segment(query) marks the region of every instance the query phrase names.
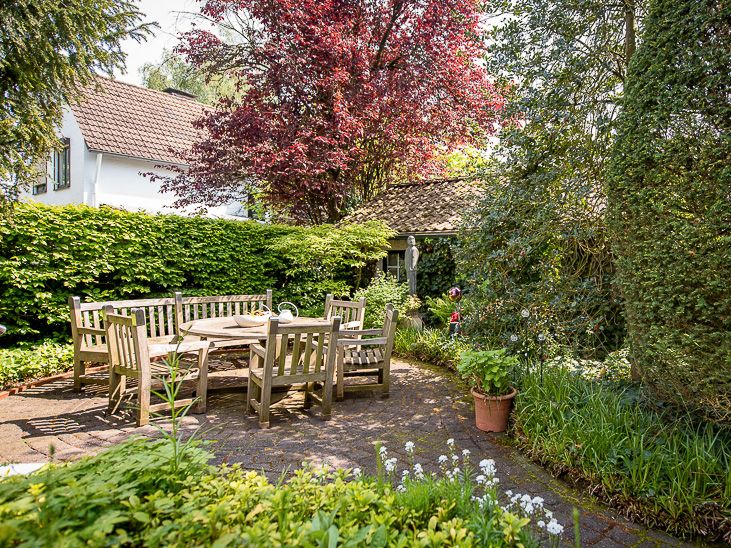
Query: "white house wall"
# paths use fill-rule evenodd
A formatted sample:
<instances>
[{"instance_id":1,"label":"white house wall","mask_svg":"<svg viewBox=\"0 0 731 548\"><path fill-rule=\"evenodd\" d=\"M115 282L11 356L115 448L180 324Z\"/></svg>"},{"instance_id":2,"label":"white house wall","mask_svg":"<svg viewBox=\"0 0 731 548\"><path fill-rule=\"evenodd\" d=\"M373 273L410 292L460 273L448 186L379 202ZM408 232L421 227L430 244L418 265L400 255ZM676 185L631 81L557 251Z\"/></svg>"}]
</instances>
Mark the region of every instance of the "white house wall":
<instances>
[{"instance_id":1,"label":"white house wall","mask_svg":"<svg viewBox=\"0 0 731 548\"><path fill-rule=\"evenodd\" d=\"M51 205L79 204L84 202L84 187L83 182L86 176L85 169L87 152L84 143L80 128L71 111L67 110L63 115L61 136L70 138L70 170L71 186L60 190L54 190L52 184L49 183L46 193L33 196L29 191L24 197L32 200Z\"/></svg>"},{"instance_id":2,"label":"white house wall","mask_svg":"<svg viewBox=\"0 0 731 548\"><path fill-rule=\"evenodd\" d=\"M170 170L158 168L161 162L92 151L87 148L80 128L71 110L67 109L63 117L60 136L70 138L70 167L71 187L54 191L51 184L45 194L33 195L29 192L23 198L51 205L86 204L91 206L108 205L130 211L145 211L149 213L170 213L185 214L192 213L196 208L176 209L170 207L175 200L174 194L160 192L160 182L153 182L141 173L154 172L165 175L171 174ZM208 217L241 218L236 212L240 209L240 204L231 204L208 209ZM102 154L100 171L97 175L98 154Z\"/></svg>"}]
</instances>

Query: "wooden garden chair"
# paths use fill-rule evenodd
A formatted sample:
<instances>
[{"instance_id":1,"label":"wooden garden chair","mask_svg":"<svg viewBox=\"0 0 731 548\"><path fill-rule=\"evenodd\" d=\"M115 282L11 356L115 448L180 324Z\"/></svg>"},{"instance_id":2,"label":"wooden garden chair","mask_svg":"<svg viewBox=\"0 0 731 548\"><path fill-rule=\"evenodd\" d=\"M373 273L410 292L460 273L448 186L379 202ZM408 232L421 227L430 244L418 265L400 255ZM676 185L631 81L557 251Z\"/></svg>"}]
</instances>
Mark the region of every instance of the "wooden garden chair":
<instances>
[{"instance_id":1,"label":"wooden garden chair","mask_svg":"<svg viewBox=\"0 0 731 548\"><path fill-rule=\"evenodd\" d=\"M252 409L258 413L260 427L268 428L270 424L270 407L273 388L289 386L296 384L303 385L305 394L305 408L309 408L313 401L321 406L323 419L328 420L331 416L333 381L335 370L335 353L326 351L329 345L335 346L338 340L341 322L339 317L334 317L328 322L318 320L310 324L280 324L277 318L269 318L266 345L252 344L246 407L247 414ZM322 387L321 396L315 393L318 383Z\"/></svg>"},{"instance_id":2,"label":"wooden garden chair","mask_svg":"<svg viewBox=\"0 0 731 548\"><path fill-rule=\"evenodd\" d=\"M197 413L204 413L206 409L208 361L208 353L211 342L206 341L184 342L173 344L149 344L144 310L133 308L128 315L116 314L113 306L107 305L102 309L108 352L109 374L109 414L114 413L120 405L124 396L132 392L137 392L137 426L148 425L151 412L169 408L169 402L151 405L151 390L154 381L158 383L164 378L170 378L169 365L153 360L166 357L171 360L175 354L194 353L198 355L197 367L181 371L176 380L184 381L197 379L196 398L188 398L175 401L175 408L195 404L193 411ZM131 389L127 388L127 379L136 379L136 386Z\"/></svg>"},{"instance_id":3,"label":"wooden garden chair","mask_svg":"<svg viewBox=\"0 0 731 548\"><path fill-rule=\"evenodd\" d=\"M351 392L369 390L378 390L385 396L389 395L390 383L390 364L398 318L398 311L389 304L386 308L384 324L382 329L368 329L342 330L337 344L338 348L336 394L337 400L342 400L346 391ZM374 382L345 385L345 377L356 377L364 376L375 377Z\"/></svg>"},{"instance_id":4,"label":"wooden garden chair","mask_svg":"<svg viewBox=\"0 0 731 548\"><path fill-rule=\"evenodd\" d=\"M82 302L79 297L73 296L69 299L72 340L74 345L74 391L80 391L85 384L107 384L108 379L101 375L86 375L86 364L108 364L108 351L102 317L102 310L110 305L115 313L129 315L132 309L140 309L144 311L147 322L147 335L149 343L170 344L178 342L179 336L178 332L180 304L178 298L137 299L131 300L99 302Z\"/></svg>"},{"instance_id":5,"label":"wooden garden chair","mask_svg":"<svg viewBox=\"0 0 731 548\"><path fill-rule=\"evenodd\" d=\"M364 325L364 318L366 303L366 299L361 297L358 301L335 300L332 294L327 294L325 302L325 319L330 319L336 316L341 317L341 329L363 329Z\"/></svg>"}]
</instances>

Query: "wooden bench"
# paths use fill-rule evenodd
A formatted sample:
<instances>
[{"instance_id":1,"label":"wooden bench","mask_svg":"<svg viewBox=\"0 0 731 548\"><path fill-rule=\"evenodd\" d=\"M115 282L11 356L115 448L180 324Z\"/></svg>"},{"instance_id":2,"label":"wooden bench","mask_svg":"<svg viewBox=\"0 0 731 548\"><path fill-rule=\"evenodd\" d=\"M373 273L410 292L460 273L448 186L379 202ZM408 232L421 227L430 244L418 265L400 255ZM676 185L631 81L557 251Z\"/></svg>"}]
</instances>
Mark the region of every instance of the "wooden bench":
<instances>
[{"instance_id":1,"label":"wooden bench","mask_svg":"<svg viewBox=\"0 0 731 548\"><path fill-rule=\"evenodd\" d=\"M107 379L86 374L86 363L108 364L108 351L101 313L105 306L111 306L116 314L131 315L131 309L136 308L143 310L146 322L146 330L149 344L173 344L180 340L179 326L184 322L196 319L244 314L265 305L271 308L272 302L272 290L267 290L265 294L255 295L210 296L200 297L183 297L182 292L176 292L174 297L166 298L125 300L102 302L81 302L79 297L69 297L71 329L74 348L74 391L80 391L85 384L107 384ZM217 348L235 346L241 346L241 342L235 341L214 341Z\"/></svg>"}]
</instances>

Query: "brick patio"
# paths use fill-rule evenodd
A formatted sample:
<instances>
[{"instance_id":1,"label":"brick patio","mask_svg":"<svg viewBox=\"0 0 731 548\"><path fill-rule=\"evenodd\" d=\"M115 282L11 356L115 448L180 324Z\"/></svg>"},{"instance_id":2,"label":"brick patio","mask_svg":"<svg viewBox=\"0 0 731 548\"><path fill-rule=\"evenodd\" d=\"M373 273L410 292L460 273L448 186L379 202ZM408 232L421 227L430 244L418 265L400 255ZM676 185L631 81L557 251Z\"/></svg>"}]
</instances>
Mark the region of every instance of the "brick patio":
<instances>
[{"instance_id":1,"label":"brick patio","mask_svg":"<svg viewBox=\"0 0 731 548\"><path fill-rule=\"evenodd\" d=\"M485 458L494 458L503 489L543 496L546 505L566 527L566 542L572 539L572 507L581 506L582 545L591 546L651 546L676 545L680 543L663 534L632 524L599 505L588 496L557 480L504 443L501 437L482 433L474 427L471 406L466 389L448 372L398 361L394 365L392 395L387 399L366 395L335 402L332 421L322 422L317 406L308 411L302 409L299 395L290 396L273 408L271 430L260 430L255 416L244 416L243 376L235 377L233 367L242 365L235 354L212 360L212 386L206 415L193 415L185 419L186 429L201 428L202 437L216 442L212 447L218 461L237 462L246 467L263 471L272 478L304 461L325 462L338 467L359 467L373 472L375 457L374 443L379 440L388 446L390 454L405 463L404 442L411 440L416 444L417 460L428 470L435 470L438 456L446 451L446 439L454 438L459 449L469 449L475 462ZM59 380L0 400L0 463L47 461L50 445L54 446L56 460L68 460L92 453L135 434L155 436L159 433L153 425L135 429L131 415L106 417L106 392L99 387L87 387L83 395L72 393L70 380ZM166 421L157 418L156 424L164 426Z\"/></svg>"}]
</instances>

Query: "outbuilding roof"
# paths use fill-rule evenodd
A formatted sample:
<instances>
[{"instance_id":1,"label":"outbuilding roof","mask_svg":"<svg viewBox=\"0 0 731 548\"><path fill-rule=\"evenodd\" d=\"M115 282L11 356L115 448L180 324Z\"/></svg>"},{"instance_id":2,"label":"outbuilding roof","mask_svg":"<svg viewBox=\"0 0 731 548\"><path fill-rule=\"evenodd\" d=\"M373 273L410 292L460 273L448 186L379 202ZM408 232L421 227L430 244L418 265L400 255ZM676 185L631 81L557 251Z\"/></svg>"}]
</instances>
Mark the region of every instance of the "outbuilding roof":
<instances>
[{"instance_id":1,"label":"outbuilding roof","mask_svg":"<svg viewBox=\"0 0 731 548\"><path fill-rule=\"evenodd\" d=\"M383 221L400 235L444 235L453 234L457 231L461 217L465 210L473 205L484 192L484 182L469 178L451 178L399 184L394 185L372 200L364 204L345 219L351 222L365 222L371 220Z\"/></svg>"},{"instance_id":2,"label":"outbuilding roof","mask_svg":"<svg viewBox=\"0 0 731 548\"><path fill-rule=\"evenodd\" d=\"M184 96L150 89L99 76L96 85L87 86L79 103L71 104L71 109L80 127L86 143L90 150L171 163L182 163L172 150L188 150L203 134L192 125L194 121L202 117L210 107Z\"/></svg>"}]
</instances>

